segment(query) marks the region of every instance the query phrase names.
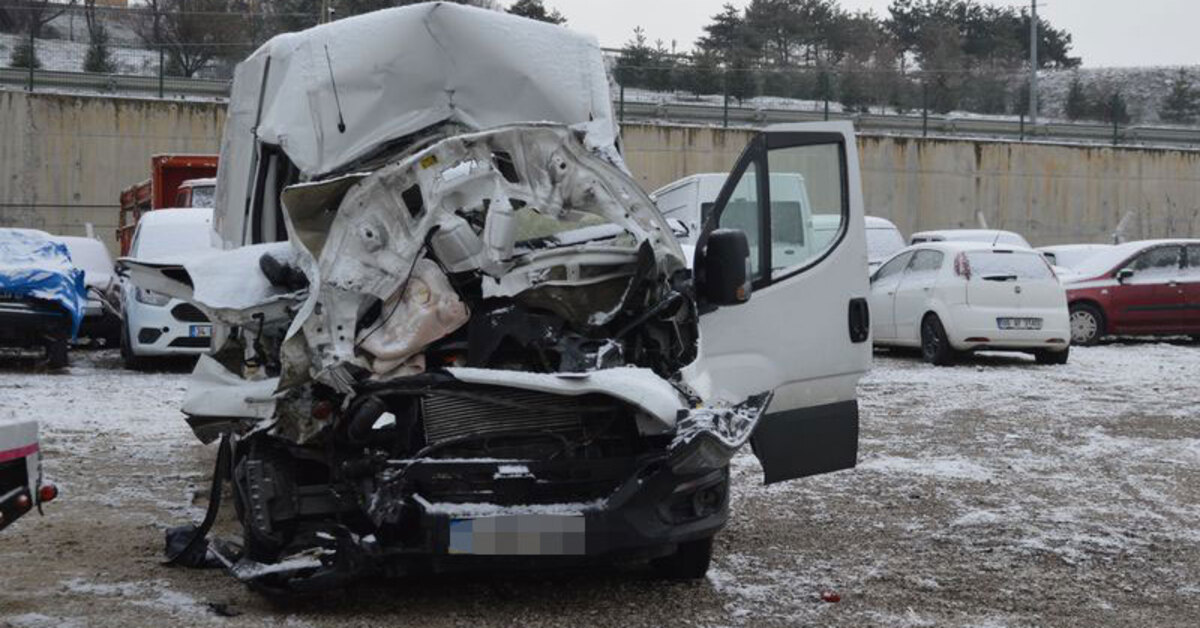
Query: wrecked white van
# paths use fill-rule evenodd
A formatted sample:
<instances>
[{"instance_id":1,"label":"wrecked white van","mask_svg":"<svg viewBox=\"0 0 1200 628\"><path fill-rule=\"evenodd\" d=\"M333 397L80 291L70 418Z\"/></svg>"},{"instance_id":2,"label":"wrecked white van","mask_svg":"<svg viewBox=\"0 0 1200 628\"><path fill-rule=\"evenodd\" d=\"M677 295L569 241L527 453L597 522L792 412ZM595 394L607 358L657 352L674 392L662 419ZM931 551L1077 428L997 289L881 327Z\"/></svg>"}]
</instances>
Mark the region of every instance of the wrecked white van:
<instances>
[{"instance_id":1,"label":"wrecked white van","mask_svg":"<svg viewBox=\"0 0 1200 628\"><path fill-rule=\"evenodd\" d=\"M214 353L198 362L184 411L202 440L224 439L217 477L230 476L245 543L213 546L239 577L263 585L303 590L369 574L626 559L646 561L671 578L702 577L729 509L729 460L751 441L770 483L854 466L858 424L855 385L870 359L861 199L852 129L848 124L785 127L760 134L748 147L702 230L692 271L665 220L631 177L622 159L602 53L596 42L563 28L452 4L433 3L378 12L275 38L238 67L221 154L215 226L227 252L178 263L126 261L140 286L192 301L216 322ZM839 212L840 228L824 249L796 256L794 204L770 203L777 174L802 175L811 197ZM206 525L186 543L195 551Z\"/></svg>"}]
</instances>

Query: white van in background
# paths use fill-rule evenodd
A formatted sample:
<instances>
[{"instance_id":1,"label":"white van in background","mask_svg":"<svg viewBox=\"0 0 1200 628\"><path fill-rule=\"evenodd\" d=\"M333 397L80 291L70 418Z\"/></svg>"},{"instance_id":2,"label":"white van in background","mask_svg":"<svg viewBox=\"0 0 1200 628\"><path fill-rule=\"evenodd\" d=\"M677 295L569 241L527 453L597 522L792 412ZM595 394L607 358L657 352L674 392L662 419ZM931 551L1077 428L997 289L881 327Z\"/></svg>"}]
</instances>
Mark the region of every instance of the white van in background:
<instances>
[{"instance_id":1,"label":"white van in background","mask_svg":"<svg viewBox=\"0 0 1200 628\"><path fill-rule=\"evenodd\" d=\"M1032 248L1030 243L1021 235L1012 231L988 229L946 229L919 232L912 234L910 241L912 245L930 242L952 241L967 242L982 242L997 245L1017 246L1025 248Z\"/></svg>"},{"instance_id":2,"label":"white van in background","mask_svg":"<svg viewBox=\"0 0 1200 628\"><path fill-rule=\"evenodd\" d=\"M684 246L695 244L696 238L710 214L728 176L720 173L704 173L689 176L662 187L650 195L663 215L668 219L676 230L676 236ZM797 203L806 222L803 226L772 224L777 232L781 227L801 230L792 234L792 241L806 243L802 248L796 250L796 255L807 258L829 246L837 235L843 223L838 213L814 213L803 178L797 174L772 174L772 205L783 203ZM905 239L895 224L884 218L865 216L867 243L868 265L872 271L906 245ZM744 197L749 193L739 185L738 191ZM780 241L779 234L773 232L774 240ZM738 199L736 194L730 203L736 203ZM786 192L782 195L777 194L780 189Z\"/></svg>"}]
</instances>

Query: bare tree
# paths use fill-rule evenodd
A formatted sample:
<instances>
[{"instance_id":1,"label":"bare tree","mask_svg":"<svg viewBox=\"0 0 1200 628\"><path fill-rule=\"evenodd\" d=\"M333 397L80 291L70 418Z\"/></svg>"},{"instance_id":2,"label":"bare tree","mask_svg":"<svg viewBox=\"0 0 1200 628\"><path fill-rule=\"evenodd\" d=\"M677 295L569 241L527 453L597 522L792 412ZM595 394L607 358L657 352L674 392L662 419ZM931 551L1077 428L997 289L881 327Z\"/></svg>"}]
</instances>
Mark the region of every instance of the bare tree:
<instances>
[{"instance_id":1,"label":"bare tree","mask_svg":"<svg viewBox=\"0 0 1200 628\"><path fill-rule=\"evenodd\" d=\"M46 26L76 4L76 0L0 0L0 31L26 33L31 33L34 38L43 38Z\"/></svg>"},{"instance_id":2,"label":"bare tree","mask_svg":"<svg viewBox=\"0 0 1200 628\"><path fill-rule=\"evenodd\" d=\"M221 56L244 53L240 48L248 37L247 24L239 3L228 0L146 0L147 10L139 12L134 28L146 45L163 51L166 58L166 74L192 77Z\"/></svg>"}]
</instances>

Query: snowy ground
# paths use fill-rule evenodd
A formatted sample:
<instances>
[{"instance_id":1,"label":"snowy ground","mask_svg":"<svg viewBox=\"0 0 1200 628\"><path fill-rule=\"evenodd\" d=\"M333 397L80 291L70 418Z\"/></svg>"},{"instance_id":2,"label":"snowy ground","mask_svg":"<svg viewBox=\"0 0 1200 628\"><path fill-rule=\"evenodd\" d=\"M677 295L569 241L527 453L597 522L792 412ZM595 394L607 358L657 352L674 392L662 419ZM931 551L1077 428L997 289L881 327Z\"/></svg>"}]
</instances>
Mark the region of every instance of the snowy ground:
<instances>
[{"instance_id":1,"label":"snowy ground","mask_svg":"<svg viewBox=\"0 0 1200 628\"><path fill-rule=\"evenodd\" d=\"M283 603L261 599L219 572L170 569L160 566L162 529L199 515L213 451L195 442L177 412L187 373L127 373L113 352L77 352L68 374L41 374L33 363L0 356L0 416L36 416L42 423L47 472L64 490L43 519L31 515L0 535L0 627L191 625L252 626L434 625L461 626L689 625L694 626L1196 626L1200 604L1200 345L1146 342L1074 350L1067 367L1036 366L1026 356L984 355L952 369L928 367L911 356L878 354L874 371L861 385L863 419L859 469L788 484L761 487L757 462L747 454L736 461L734 516L719 541L708 581L683 585L656 582L634 568L546 576L447 578L366 583L354 591ZM841 595L839 604L820 600L826 589Z\"/></svg>"}]
</instances>

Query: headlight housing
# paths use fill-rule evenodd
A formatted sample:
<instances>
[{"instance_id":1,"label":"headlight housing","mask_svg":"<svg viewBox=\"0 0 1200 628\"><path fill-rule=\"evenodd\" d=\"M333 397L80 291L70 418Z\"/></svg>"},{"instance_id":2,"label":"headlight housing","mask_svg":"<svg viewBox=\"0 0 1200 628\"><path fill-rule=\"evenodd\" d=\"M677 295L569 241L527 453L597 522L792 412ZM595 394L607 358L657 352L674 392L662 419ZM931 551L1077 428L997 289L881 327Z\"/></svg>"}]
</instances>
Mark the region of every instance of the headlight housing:
<instances>
[{"instance_id":1,"label":"headlight housing","mask_svg":"<svg viewBox=\"0 0 1200 628\"><path fill-rule=\"evenodd\" d=\"M136 287L134 295L136 300L141 303L156 306L164 306L170 301L171 297L138 287Z\"/></svg>"}]
</instances>

